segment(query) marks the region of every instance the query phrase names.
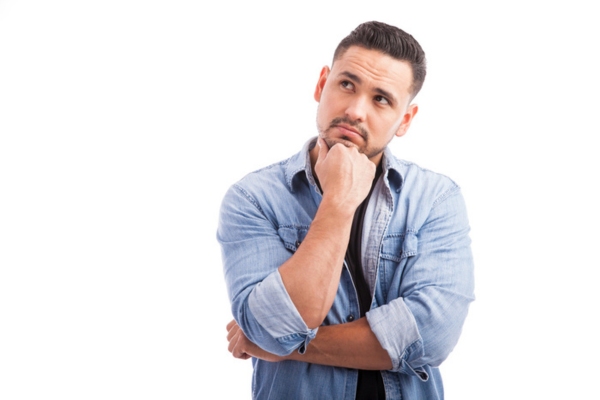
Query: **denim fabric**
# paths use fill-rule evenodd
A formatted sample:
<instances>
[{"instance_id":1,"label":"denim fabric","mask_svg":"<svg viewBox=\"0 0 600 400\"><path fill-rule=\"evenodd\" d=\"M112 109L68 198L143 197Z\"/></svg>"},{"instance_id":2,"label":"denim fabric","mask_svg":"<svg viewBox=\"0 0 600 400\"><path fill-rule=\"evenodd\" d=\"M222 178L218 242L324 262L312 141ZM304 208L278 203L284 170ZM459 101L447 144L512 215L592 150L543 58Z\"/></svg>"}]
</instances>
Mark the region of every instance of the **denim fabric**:
<instances>
[{"instance_id":1,"label":"denim fabric","mask_svg":"<svg viewBox=\"0 0 600 400\"><path fill-rule=\"evenodd\" d=\"M375 188L365 219L365 234L363 238L363 267L373 292L372 307L366 315L370 327L392 360L393 368L382 373L387 399L443 399L443 387L438 367L457 344L470 302L474 300L473 260L470 249L469 228L464 202L459 188L451 179L395 158L387 148L384 152L382 181ZM225 278L234 318L249 339L267 351L284 356L294 351L304 352L307 345L318 333L318 329L308 329L284 288L278 269L297 249L306 235L321 200L321 194L313 178L308 151L316 144L314 138L307 142L301 152L286 160L249 174L230 188L223 199L217 235L222 251ZM252 390L254 399L354 399L357 379L357 370L290 361L274 363L253 359L254 372ZM359 315L357 295L348 270L343 268L337 295L323 325L339 324L351 321Z\"/></svg>"}]
</instances>

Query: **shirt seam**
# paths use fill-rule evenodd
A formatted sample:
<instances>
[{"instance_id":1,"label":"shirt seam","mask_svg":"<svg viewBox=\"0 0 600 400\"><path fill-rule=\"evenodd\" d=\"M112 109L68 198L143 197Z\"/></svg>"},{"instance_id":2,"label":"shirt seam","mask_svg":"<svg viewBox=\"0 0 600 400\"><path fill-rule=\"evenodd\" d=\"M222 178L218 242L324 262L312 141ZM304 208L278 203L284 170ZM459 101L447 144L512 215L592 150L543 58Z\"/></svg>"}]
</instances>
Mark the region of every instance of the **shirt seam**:
<instances>
[{"instance_id":1,"label":"shirt seam","mask_svg":"<svg viewBox=\"0 0 600 400\"><path fill-rule=\"evenodd\" d=\"M245 189L238 184L234 184L234 187L241 192L244 197L254 205L261 214L263 217L267 218L267 217L260 205Z\"/></svg>"},{"instance_id":2,"label":"shirt seam","mask_svg":"<svg viewBox=\"0 0 600 400\"><path fill-rule=\"evenodd\" d=\"M442 193L433 203L431 208L432 210L449 197L454 194L459 192L460 191L460 187L458 185L454 184L454 186Z\"/></svg>"}]
</instances>

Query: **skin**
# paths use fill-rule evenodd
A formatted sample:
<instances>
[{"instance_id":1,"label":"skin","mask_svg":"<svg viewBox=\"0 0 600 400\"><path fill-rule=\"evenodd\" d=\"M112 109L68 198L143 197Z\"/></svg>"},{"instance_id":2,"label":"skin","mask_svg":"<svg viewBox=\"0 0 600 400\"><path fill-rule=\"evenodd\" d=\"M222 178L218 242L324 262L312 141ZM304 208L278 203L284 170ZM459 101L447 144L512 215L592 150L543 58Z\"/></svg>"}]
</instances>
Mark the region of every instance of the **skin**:
<instances>
[{"instance_id":1,"label":"skin","mask_svg":"<svg viewBox=\"0 0 600 400\"><path fill-rule=\"evenodd\" d=\"M418 110L418 106L410 103L412 96L412 70L408 62L397 60L378 51L355 46L350 48L335 61L332 69L326 66L322 70L315 89L314 98L319 104L317 116L317 127L320 135L330 148L339 143L351 147L355 147L375 164L379 164L383 150L395 136L400 137L405 134Z\"/></svg>"},{"instance_id":2,"label":"skin","mask_svg":"<svg viewBox=\"0 0 600 400\"><path fill-rule=\"evenodd\" d=\"M405 134L418 110L417 105L411 103L412 71L409 63L395 59L378 51L352 46L336 60L331 69L326 66L322 69L315 89L314 98L319 104L317 115L317 126L319 133L317 144L310 154L313 170L323 193L321 203L305 239L294 255L278 269L283 283L295 306L309 328L319 327L317 335L310 343L304 355L295 352L283 358L266 352L248 340L234 320L227 325L229 350L235 358L245 359L255 357L274 362L288 359L342 367L379 370L391 369L392 364L388 354L381 346L364 317L352 322L338 325L320 326L332 306L337 290L355 211L368 194L383 151L392 139Z\"/></svg>"}]
</instances>

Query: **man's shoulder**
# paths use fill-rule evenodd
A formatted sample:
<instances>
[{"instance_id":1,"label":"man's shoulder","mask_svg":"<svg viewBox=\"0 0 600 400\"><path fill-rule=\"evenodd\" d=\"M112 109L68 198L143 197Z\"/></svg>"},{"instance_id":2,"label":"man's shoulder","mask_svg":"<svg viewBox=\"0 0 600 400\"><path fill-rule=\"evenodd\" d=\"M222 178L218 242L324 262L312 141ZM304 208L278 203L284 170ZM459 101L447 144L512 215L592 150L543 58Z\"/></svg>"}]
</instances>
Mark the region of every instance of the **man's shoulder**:
<instances>
[{"instance_id":1,"label":"man's shoulder","mask_svg":"<svg viewBox=\"0 0 600 400\"><path fill-rule=\"evenodd\" d=\"M274 189L279 190L292 191L293 180L299 172L305 171L307 167L307 153L309 143L306 143L302 150L283 160L264 166L245 175L237 182L233 185L248 190L265 192L265 190L270 191Z\"/></svg>"},{"instance_id":2,"label":"man's shoulder","mask_svg":"<svg viewBox=\"0 0 600 400\"><path fill-rule=\"evenodd\" d=\"M293 156L284 160L270 164L247 174L230 186L222 202L222 209L238 214L257 210L264 217L276 225L294 224L298 222L296 216L299 211L314 208L308 179L303 169L298 169Z\"/></svg>"},{"instance_id":3,"label":"man's shoulder","mask_svg":"<svg viewBox=\"0 0 600 400\"><path fill-rule=\"evenodd\" d=\"M291 158L292 157L264 166L256 170L250 172L245 175L233 185L249 189L260 188L265 184L276 185L285 184L286 178L286 171L290 162Z\"/></svg>"},{"instance_id":4,"label":"man's shoulder","mask_svg":"<svg viewBox=\"0 0 600 400\"><path fill-rule=\"evenodd\" d=\"M270 164L248 173L236 182L230 186L227 197L228 201L243 198L261 208L279 208L287 204L295 203L299 197L304 198L308 192L302 188L308 188L308 183L304 168L300 168L297 161L298 154L297 154L286 159Z\"/></svg>"}]
</instances>

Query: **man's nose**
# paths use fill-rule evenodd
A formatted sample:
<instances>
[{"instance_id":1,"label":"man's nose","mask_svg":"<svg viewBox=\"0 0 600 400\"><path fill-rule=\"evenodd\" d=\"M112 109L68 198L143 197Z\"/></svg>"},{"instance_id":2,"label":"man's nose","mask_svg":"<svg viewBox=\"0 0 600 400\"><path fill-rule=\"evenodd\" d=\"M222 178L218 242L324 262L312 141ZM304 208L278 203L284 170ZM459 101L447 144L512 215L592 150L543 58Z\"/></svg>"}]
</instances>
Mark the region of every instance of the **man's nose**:
<instances>
[{"instance_id":1,"label":"man's nose","mask_svg":"<svg viewBox=\"0 0 600 400\"><path fill-rule=\"evenodd\" d=\"M346 114L352 121L363 122L366 120L367 108L368 107L367 100L362 96L355 96L351 101L346 109Z\"/></svg>"}]
</instances>

